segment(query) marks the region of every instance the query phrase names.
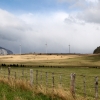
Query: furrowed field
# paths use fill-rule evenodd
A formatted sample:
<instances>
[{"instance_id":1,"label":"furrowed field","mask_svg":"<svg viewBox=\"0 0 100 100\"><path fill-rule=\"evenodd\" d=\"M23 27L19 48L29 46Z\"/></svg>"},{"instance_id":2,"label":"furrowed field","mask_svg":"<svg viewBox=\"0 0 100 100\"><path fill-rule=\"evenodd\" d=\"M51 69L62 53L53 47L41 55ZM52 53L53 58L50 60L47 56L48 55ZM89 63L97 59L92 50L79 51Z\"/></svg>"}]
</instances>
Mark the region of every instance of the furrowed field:
<instances>
[{"instance_id":1,"label":"furrowed field","mask_svg":"<svg viewBox=\"0 0 100 100\"><path fill-rule=\"evenodd\" d=\"M8 85L7 87L10 88L15 91L30 91L28 92L23 92L26 93L28 95L29 92L29 97L24 97L18 92L16 92L20 94L19 95L13 96L11 92L8 97L8 93L6 92L1 93L0 98L9 100L52 100L50 99L59 100L75 100L73 99L80 100L92 100L96 99L99 100L100 98L100 88L99 84L100 70L100 55L9 55L5 56L0 56L0 63L1 67L0 72L0 84L5 83L5 86ZM72 74L74 75L75 73L75 81L73 85L72 83L71 76ZM71 86L73 86L74 84L74 92L76 93L71 93ZM10 69L10 73L9 75L8 67L12 67ZM39 98L38 95L38 94L41 94ZM8 91L3 89L5 89L6 88L2 89L5 91ZM15 95L17 93L13 94Z\"/></svg>"}]
</instances>

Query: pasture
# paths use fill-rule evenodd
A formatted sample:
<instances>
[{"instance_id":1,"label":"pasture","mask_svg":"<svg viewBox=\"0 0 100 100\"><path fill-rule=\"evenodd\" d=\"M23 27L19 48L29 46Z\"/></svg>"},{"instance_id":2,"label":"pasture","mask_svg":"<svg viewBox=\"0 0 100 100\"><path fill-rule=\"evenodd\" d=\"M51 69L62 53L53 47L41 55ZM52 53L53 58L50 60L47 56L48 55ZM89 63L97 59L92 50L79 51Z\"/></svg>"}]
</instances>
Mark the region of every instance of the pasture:
<instances>
[{"instance_id":1,"label":"pasture","mask_svg":"<svg viewBox=\"0 0 100 100\"><path fill-rule=\"evenodd\" d=\"M30 69L33 69L33 85L39 84L37 85L40 87L49 87L46 89L53 88L52 84L53 84L52 72L53 74L54 72L54 87L55 89L59 88L59 86L63 88L64 91L70 91L69 88L70 90L71 76L70 78L71 73L75 73L76 74L75 83L75 94L80 95L80 96L89 98L91 98L87 100L92 100L96 95L96 90L95 86L96 78L97 75L99 79L100 78L100 68L99 70L100 64L100 56L98 55L9 55L5 56L0 56L0 64L6 64L6 66L5 67L1 66L1 68L0 75L4 77L8 77L8 71L7 66L8 68L10 64L18 64L19 66L20 67L15 67L12 66L11 69L11 76L15 77L15 71L16 73L16 78L19 79L24 79L28 81L30 81ZM98 86L97 90L98 88L97 94L98 92L98 98L100 97L100 93L99 84ZM21 67L20 66L20 65L25 65L25 67ZM99 82L99 80L98 79L98 84ZM37 73L38 70L38 75Z\"/></svg>"},{"instance_id":2,"label":"pasture","mask_svg":"<svg viewBox=\"0 0 100 100\"><path fill-rule=\"evenodd\" d=\"M84 66L82 67L89 66L100 66L100 56L98 55L91 55L93 54L87 55L40 55L34 54L36 55L10 55L0 56L0 64L4 63L7 64L17 64L30 65L34 67L37 66L59 66L64 67L73 66L71 67L76 66L76 67L78 66L82 66L80 67Z\"/></svg>"}]
</instances>

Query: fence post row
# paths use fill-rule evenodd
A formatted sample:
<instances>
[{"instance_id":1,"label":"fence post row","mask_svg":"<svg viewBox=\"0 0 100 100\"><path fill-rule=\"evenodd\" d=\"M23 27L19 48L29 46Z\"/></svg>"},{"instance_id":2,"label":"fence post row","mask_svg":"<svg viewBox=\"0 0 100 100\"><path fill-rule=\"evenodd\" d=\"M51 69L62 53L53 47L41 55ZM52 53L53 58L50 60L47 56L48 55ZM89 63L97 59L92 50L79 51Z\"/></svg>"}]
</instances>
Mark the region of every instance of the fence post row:
<instances>
[{"instance_id":1,"label":"fence post row","mask_svg":"<svg viewBox=\"0 0 100 100\"><path fill-rule=\"evenodd\" d=\"M98 98L98 77L95 77L95 99L97 100Z\"/></svg>"},{"instance_id":2,"label":"fence post row","mask_svg":"<svg viewBox=\"0 0 100 100\"><path fill-rule=\"evenodd\" d=\"M71 73L70 77L71 76L70 90L73 97L75 98L75 84L76 74L75 73ZM95 77L95 85L94 83L95 87L95 100L98 100L98 77ZM83 87L84 99L86 96L86 78L87 77L83 76ZM33 75L33 69L30 69L30 85L32 86L34 82ZM54 93L55 84L55 80L54 73L52 73L52 90L53 92L51 93ZM38 86L38 70L36 70L36 89ZM10 79L11 71L11 67L8 67L8 81ZM46 71L46 90L47 92L48 82L48 74ZM59 82L61 87L62 83L62 77L60 74L59 80L60 78L60 82ZM41 80L41 85L42 83L42 70L41 73L41 78L40 76ZM24 68L22 71L22 75L24 76ZM16 80L16 71L14 76L15 78Z\"/></svg>"},{"instance_id":3,"label":"fence post row","mask_svg":"<svg viewBox=\"0 0 100 100\"><path fill-rule=\"evenodd\" d=\"M8 67L8 80L10 77L10 71L11 67Z\"/></svg>"},{"instance_id":4,"label":"fence post row","mask_svg":"<svg viewBox=\"0 0 100 100\"><path fill-rule=\"evenodd\" d=\"M33 83L33 69L30 69L30 84L32 87Z\"/></svg>"},{"instance_id":5,"label":"fence post row","mask_svg":"<svg viewBox=\"0 0 100 100\"><path fill-rule=\"evenodd\" d=\"M71 93L74 98L75 98L75 80L76 74L71 73Z\"/></svg>"}]
</instances>

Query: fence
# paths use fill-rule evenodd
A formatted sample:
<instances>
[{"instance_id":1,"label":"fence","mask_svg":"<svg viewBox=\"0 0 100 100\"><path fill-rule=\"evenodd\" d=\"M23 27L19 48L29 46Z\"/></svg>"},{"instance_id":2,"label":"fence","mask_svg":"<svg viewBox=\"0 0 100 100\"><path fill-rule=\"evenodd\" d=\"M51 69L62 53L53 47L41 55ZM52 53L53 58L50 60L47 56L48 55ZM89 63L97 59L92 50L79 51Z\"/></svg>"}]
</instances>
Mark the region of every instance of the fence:
<instances>
[{"instance_id":1,"label":"fence","mask_svg":"<svg viewBox=\"0 0 100 100\"><path fill-rule=\"evenodd\" d=\"M59 87L61 87L66 91L70 91L73 97L75 98L76 96L76 94L78 94L82 96L84 96L84 98L89 97L91 97L95 99L95 100L99 100L100 98L99 93L100 95L99 89L100 91L99 83L98 85L99 81L99 76L92 76L78 75L74 73L71 73L70 75L66 73L67 74L52 72L48 72L37 70L31 69L27 68L29 69L26 69L22 68L24 69L19 68L19 69L8 67L8 70L7 68L3 68L3 70L1 67L0 73L3 77L7 77L9 79L11 77L15 78L16 79L25 79L30 82L30 85L34 87L35 85L36 89L40 87L41 87L41 86L46 88L46 92L47 92L49 88L50 90L51 88L52 92Z\"/></svg>"}]
</instances>

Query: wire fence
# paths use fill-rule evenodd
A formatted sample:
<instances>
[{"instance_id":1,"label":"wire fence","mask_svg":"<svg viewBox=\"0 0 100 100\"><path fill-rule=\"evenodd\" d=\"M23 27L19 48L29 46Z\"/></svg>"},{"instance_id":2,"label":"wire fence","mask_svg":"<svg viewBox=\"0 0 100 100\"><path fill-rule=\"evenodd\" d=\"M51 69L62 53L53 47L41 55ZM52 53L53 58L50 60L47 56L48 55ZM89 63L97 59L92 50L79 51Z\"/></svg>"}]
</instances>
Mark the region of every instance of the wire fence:
<instances>
[{"instance_id":1,"label":"wire fence","mask_svg":"<svg viewBox=\"0 0 100 100\"><path fill-rule=\"evenodd\" d=\"M47 89L45 90L48 91L48 89L52 89L53 92L55 88L61 87L66 91L70 91L73 97L75 97L77 93L78 94L84 97L84 98L89 97L91 97L95 99L95 100L99 100L100 98L100 88L99 83L100 79L99 81L100 76L92 76L80 75L75 73L71 73L70 75L66 73L67 74L53 72L49 72L36 70L31 68L32 69L26 68L28 69L22 68L23 69L19 68L19 69L8 67L9 68L4 68L0 70L0 76L2 76L9 79L11 77L13 77L15 79L24 79L30 82L30 85L34 87L35 85L36 87L37 88L43 86Z\"/></svg>"}]
</instances>

